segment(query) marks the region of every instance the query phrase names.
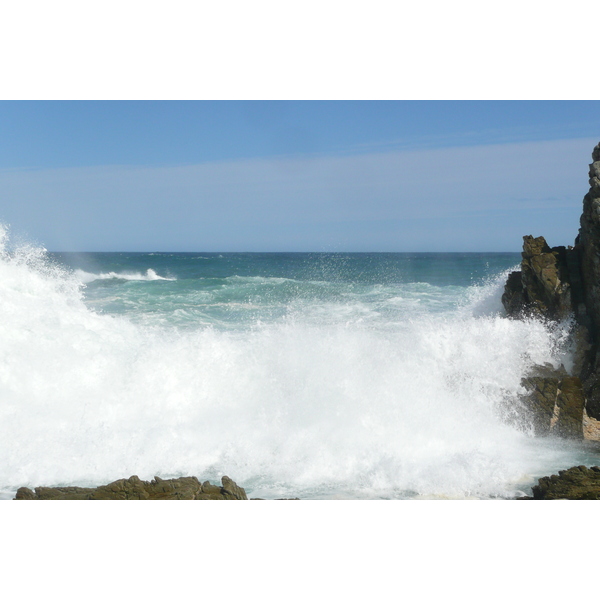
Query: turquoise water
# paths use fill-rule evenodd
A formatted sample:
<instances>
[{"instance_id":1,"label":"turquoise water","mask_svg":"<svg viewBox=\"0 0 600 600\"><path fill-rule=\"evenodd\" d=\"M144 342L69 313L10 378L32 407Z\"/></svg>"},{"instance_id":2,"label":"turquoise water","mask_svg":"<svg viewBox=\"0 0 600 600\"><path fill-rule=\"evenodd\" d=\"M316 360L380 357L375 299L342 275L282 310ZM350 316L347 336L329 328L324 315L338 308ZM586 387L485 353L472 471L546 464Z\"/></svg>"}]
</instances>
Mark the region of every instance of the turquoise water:
<instances>
[{"instance_id":1,"label":"turquoise water","mask_svg":"<svg viewBox=\"0 0 600 600\"><path fill-rule=\"evenodd\" d=\"M510 498L527 493L537 477L577 464L596 464L597 455L591 446L533 438L529 425L511 420L521 378L534 363L568 363L567 323L551 328L535 321L506 320L500 300L507 271L519 264L520 254L268 253L49 253L37 247L11 247L5 236L0 258L0 300L3 311L0 336L0 382L3 401L0 407L0 494L8 499L20 485L98 485L135 474L145 479L191 475L214 480L228 474L253 497L350 498Z\"/></svg>"},{"instance_id":2,"label":"turquoise water","mask_svg":"<svg viewBox=\"0 0 600 600\"><path fill-rule=\"evenodd\" d=\"M86 287L85 298L88 306L108 314L125 314L134 321L148 323L154 322L194 328L209 325L221 328L236 328L255 325L257 321L280 319L293 313L312 313L315 319L327 319L324 306L378 321L399 317L408 311L444 311L462 301L465 289L471 286L480 285L519 262L521 256L516 253L475 254L471 253L193 253L99 253L79 254L61 253L49 255L55 260L72 268Z\"/></svg>"}]
</instances>

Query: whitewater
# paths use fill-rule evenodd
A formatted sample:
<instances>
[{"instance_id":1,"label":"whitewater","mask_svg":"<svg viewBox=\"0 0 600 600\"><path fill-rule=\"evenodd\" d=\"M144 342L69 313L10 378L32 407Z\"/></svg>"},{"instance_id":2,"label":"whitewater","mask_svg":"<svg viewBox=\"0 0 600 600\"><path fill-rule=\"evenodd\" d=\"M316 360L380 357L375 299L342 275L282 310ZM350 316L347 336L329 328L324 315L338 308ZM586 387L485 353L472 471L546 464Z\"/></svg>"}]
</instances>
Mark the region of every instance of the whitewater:
<instances>
[{"instance_id":1,"label":"whitewater","mask_svg":"<svg viewBox=\"0 0 600 600\"><path fill-rule=\"evenodd\" d=\"M5 227L0 234L0 497L10 499L19 486L98 485L135 474L145 480L191 475L218 482L225 473L246 489L249 497L323 499L513 498L528 493L538 477L578 464L597 464L596 448L584 443L535 438L528 423L514 418L521 379L534 364L569 365L568 323L550 327L537 320L518 321L505 318L500 299L506 275L520 260L517 253L460 254L296 253L53 253L31 245L12 243Z\"/></svg>"}]
</instances>

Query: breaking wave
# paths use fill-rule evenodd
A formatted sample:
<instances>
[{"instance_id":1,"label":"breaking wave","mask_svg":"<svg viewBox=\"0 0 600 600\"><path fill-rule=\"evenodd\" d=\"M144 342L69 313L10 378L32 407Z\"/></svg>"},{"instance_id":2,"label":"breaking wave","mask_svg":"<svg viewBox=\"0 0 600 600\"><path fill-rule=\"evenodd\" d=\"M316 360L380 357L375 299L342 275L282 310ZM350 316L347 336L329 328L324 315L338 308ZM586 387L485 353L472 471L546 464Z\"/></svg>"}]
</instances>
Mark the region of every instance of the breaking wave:
<instances>
[{"instance_id":1,"label":"breaking wave","mask_svg":"<svg viewBox=\"0 0 600 600\"><path fill-rule=\"evenodd\" d=\"M290 495L308 498L511 497L556 466L572 466L577 448L532 438L526 429L510 426L510 398L519 393L521 377L533 363L558 363L563 359L565 330L549 329L539 322L503 319L499 302L501 277L478 288L463 288L462 303L451 303L443 310L410 311L411 292L423 294L425 288L402 288L407 301L402 317L371 319L349 318L343 301L315 306L308 301L271 320L259 319L252 327L221 329L210 325L184 329L163 321L136 323L124 316L97 313L87 306L82 274L51 261L43 249L26 246L8 250L4 231L0 253L0 386L3 400L0 406L0 487L9 498L20 485L96 485L135 474L141 477L192 475L210 479L227 473L252 496L271 497ZM181 282L158 277L152 270L131 275L132 280ZM106 273L92 277L127 279L126 273ZM355 293L350 310L355 316L362 299Z\"/></svg>"},{"instance_id":2,"label":"breaking wave","mask_svg":"<svg viewBox=\"0 0 600 600\"><path fill-rule=\"evenodd\" d=\"M78 280L85 284L100 280L112 280L135 281L156 281L160 280L167 281L175 281L177 278L159 276L153 269L148 269L146 273L132 272L123 272L117 273L113 272L96 274L87 272L80 269L77 269L73 272Z\"/></svg>"}]
</instances>

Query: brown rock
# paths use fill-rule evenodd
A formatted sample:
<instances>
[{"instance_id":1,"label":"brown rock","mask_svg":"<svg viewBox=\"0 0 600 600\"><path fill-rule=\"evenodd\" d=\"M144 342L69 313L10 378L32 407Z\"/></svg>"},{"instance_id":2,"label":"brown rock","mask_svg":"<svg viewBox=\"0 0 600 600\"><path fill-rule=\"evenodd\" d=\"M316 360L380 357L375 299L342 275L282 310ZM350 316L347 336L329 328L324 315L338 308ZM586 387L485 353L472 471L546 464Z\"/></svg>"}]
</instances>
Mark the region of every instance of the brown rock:
<instances>
[{"instance_id":1,"label":"brown rock","mask_svg":"<svg viewBox=\"0 0 600 600\"><path fill-rule=\"evenodd\" d=\"M589 175L590 190L584 198L580 230L573 248L558 247L550 248L543 237L524 236L521 271L509 274L502 300L509 317L537 316L552 320L561 320L574 317L570 335L574 356L572 378L557 374L531 374L521 382L528 393L521 399L537 433L544 435L552 433L567 437L596 439L596 423L600 417L600 143L593 149ZM517 416L521 414L517 408Z\"/></svg>"},{"instance_id":2,"label":"brown rock","mask_svg":"<svg viewBox=\"0 0 600 600\"><path fill-rule=\"evenodd\" d=\"M15 499L20 500L248 500L245 490L237 485L227 476L222 477L222 487L213 485L206 481L202 485L196 477L182 477L175 479L164 480L158 477L150 482L142 481L136 475L126 479L121 479L97 488L65 487L37 487L34 491L24 487L18 489Z\"/></svg>"},{"instance_id":3,"label":"brown rock","mask_svg":"<svg viewBox=\"0 0 600 600\"><path fill-rule=\"evenodd\" d=\"M513 272L509 275L502 298L502 302L508 315L512 317L521 317L525 315L532 315L557 320L564 319L572 313L571 287L569 273L570 264L579 265L571 251L563 247L550 248L542 236L535 238L529 235L524 237L521 268L521 272Z\"/></svg>"},{"instance_id":4,"label":"brown rock","mask_svg":"<svg viewBox=\"0 0 600 600\"><path fill-rule=\"evenodd\" d=\"M583 417L585 401L583 390L579 377L565 377L559 383L559 387L556 402L557 412L555 424L553 428L558 436L564 437L583 439Z\"/></svg>"},{"instance_id":5,"label":"brown rock","mask_svg":"<svg viewBox=\"0 0 600 600\"><path fill-rule=\"evenodd\" d=\"M600 467L595 466L590 468L583 466L577 466L563 471L559 471L559 474L541 478L536 486L532 487L533 499L540 500L567 499L577 500L600 499Z\"/></svg>"},{"instance_id":6,"label":"brown rock","mask_svg":"<svg viewBox=\"0 0 600 600\"><path fill-rule=\"evenodd\" d=\"M539 367L532 376L524 378L521 382L527 393L522 396L521 400L533 425L535 435L556 435L567 438L583 439L583 420L585 399L580 378L567 376L564 369L553 370L548 367Z\"/></svg>"},{"instance_id":7,"label":"brown rock","mask_svg":"<svg viewBox=\"0 0 600 600\"><path fill-rule=\"evenodd\" d=\"M585 440L589 440L593 441L600 442L600 421L588 415L586 410L584 410L583 421L582 420L583 428L583 435Z\"/></svg>"}]
</instances>

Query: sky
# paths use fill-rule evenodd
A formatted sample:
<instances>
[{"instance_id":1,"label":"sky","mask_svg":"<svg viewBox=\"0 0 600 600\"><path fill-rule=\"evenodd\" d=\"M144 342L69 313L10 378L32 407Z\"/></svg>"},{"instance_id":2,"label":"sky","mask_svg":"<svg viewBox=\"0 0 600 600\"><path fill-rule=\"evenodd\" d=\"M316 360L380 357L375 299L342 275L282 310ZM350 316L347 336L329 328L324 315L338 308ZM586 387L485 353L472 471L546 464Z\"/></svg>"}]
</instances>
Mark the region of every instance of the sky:
<instances>
[{"instance_id":1,"label":"sky","mask_svg":"<svg viewBox=\"0 0 600 600\"><path fill-rule=\"evenodd\" d=\"M208 101L5 101L0 101L0 222L10 227L12 237L58 251L520 251L523 234L544 235L551 245L571 245L576 235L592 149L600 140L600 101Z\"/></svg>"}]
</instances>

